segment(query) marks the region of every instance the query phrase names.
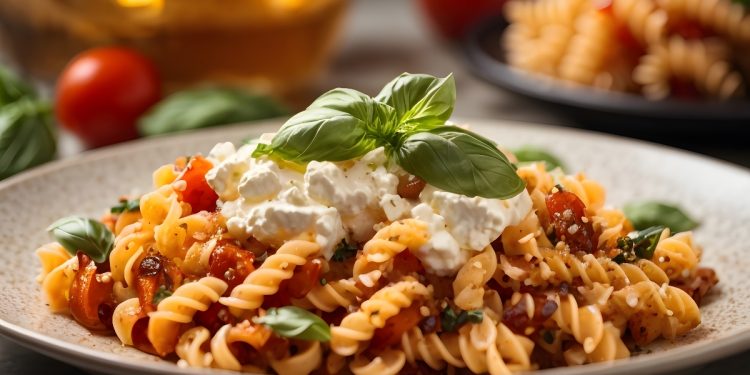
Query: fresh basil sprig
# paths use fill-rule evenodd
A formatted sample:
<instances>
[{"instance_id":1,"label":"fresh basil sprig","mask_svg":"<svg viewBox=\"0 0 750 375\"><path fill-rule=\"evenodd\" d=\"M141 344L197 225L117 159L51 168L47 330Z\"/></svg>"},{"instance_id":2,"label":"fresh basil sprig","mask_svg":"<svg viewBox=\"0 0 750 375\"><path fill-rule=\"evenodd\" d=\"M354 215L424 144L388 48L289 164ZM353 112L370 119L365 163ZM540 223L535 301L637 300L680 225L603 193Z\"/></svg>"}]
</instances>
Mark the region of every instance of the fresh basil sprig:
<instances>
[{"instance_id":1,"label":"fresh basil sprig","mask_svg":"<svg viewBox=\"0 0 750 375\"><path fill-rule=\"evenodd\" d=\"M560 159L547 151L540 148L529 145L526 145L512 151L520 163L533 162L544 162L548 171L559 167L564 170L564 165Z\"/></svg>"},{"instance_id":2,"label":"fresh basil sprig","mask_svg":"<svg viewBox=\"0 0 750 375\"><path fill-rule=\"evenodd\" d=\"M445 125L453 110L455 99L455 82L451 75L444 78L404 73L389 83L375 99L352 89L335 89L321 96L304 111L294 116L283 125L270 144L259 144L253 154L254 158L265 155L299 163L315 160L340 161L356 158L378 147L384 147L389 157L410 173L441 189L462 195L504 199L515 196L523 190L524 184L515 172L515 168L497 148L494 142L464 129Z\"/></svg>"},{"instance_id":3,"label":"fresh basil sprig","mask_svg":"<svg viewBox=\"0 0 750 375\"><path fill-rule=\"evenodd\" d=\"M663 226L656 226L637 231L632 232L625 236L621 237L617 239L617 246L622 252L613 259L618 263L633 262L639 259L652 259L653 255L662 233L666 228Z\"/></svg>"},{"instance_id":4,"label":"fresh basil sprig","mask_svg":"<svg viewBox=\"0 0 750 375\"><path fill-rule=\"evenodd\" d=\"M141 134L149 136L221 125L271 118L286 115L288 111L270 97L251 93L239 89L231 88L213 87L215 88L202 88L178 92L166 98L151 109L139 120L138 127Z\"/></svg>"},{"instance_id":5,"label":"fresh basil sprig","mask_svg":"<svg viewBox=\"0 0 750 375\"><path fill-rule=\"evenodd\" d=\"M424 74L412 74L404 73L387 84L375 98L375 100L387 104L395 110L402 128L410 130L428 130L443 125L451 117L456 97L455 81L452 75L442 78L438 78Z\"/></svg>"},{"instance_id":6,"label":"fresh basil sprig","mask_svg":"<svg viewBox=\"0 0 750 375\"><path fill-rule=\"evenodd\" d=\"M626 204L623 209L626 216L631 222L635 229L639 230L659 225L670 228L671 232L682 232L691 230L698 226L699 223L691 218L679 208L675 206L660 202L652 201L645 201Z\"/></svg>"},{"instance_id":7,"label":"fresh basil sprig","mask_svg":"<svg viewBox=\"0 0 750 375\"><path fill-rule=\"evenodd\" d=\"M125 199L121 200L118 204L110 208L110 212L113 214L128 212L132 212L140 210L140 199L136 198L136 199L129 200Z\"/></svg>"},{"instance_id":8,"label":"fresh basil sprig","mask_svg":"<svg viewBox=\"0 0 750 375\"><path fill-rule=\"evenodd\" d=\"M524 183L516 174L515 169L501 151L490 141L466 130L453 126L443 126L429 131L416 133L408 137L395 152L398 164L408 172L418 176L430 184L444 190L458 193L469 196L482 196L488 198L508 199L520 193L525 187Z\"/></svg>"},{"instance_id":9,"label":"fresh basil sprig","mask_svg":"<svg viewBox=\"0 0 750 375\"><path fill-rule=\"evenodd\" d=\"M97 263L101 263L107 260L114 243L114 235L104 224L92 219L75 216L70 216L58 220L48 227L47 230L70 254L74 255L79 251L83 252Z\"/></svg>"},{"instance_id":10,"label":"fresh basil sprig","mask_svg":"<svg viewBox=\"0 0 750 375\"><path fill-rule=\"evenodd\" d=\"M331 336L330 328L326 322L316 315L304 309L293 306L288 306L277 308L271 308L267 310L266 315L254 318L254 322L265 325L271 329L279 336L303 340L325 341L329 341Z\"/></svg>"},{"instance_id":11,"label":"fresh basil sprig","mask_svg":"<svg viewBox=\"0 0 750 375\"><path fill-rule=\"evenodd\" d=\"M48 104L27 98L23 98L7 105L0 107L0 180L32 167L52 160L56 153L56 132L52 123L50 108Z\"/></svg>"}]
</instances>

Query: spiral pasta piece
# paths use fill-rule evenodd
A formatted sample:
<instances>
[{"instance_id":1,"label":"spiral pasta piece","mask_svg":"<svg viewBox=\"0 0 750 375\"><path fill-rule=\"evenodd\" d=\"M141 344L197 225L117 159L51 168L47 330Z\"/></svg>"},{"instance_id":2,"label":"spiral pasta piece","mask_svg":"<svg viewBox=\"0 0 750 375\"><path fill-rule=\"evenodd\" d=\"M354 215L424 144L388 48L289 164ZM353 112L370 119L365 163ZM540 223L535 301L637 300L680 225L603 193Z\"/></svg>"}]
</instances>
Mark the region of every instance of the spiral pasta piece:
<instances>
[{"instance_id":1,"label":"spiral pasta piece","mask_svg":"<svg viewBox=\"0 0 750 375\"><path fill-rule=\"evenodd\" d=\"M614 41L614 25L610 16L602 12L586 12L575 22L576 34L572 37L568 50L561 60L559 69L561 78L573 82L585 85L596 85L607 90L616 81L611 77L607 78L603 77L608 74L606 70L608 60L611 55L611 47Z\"/></svg>"},{"instance_id":2,"label":"spiral pasta piece","mask_svg":"<svg viewBox=\"0 0 750 375\"><path fill-rule=\"evenodd\" d=\"M658 7L653 0L612 0L612 11L614 15L620 22L624 22L635 39L644 45L659 42L665 39L668 16L666 12Z\"/></svg>"},{"instance_id":3,"label":"spiral pasta piece","mask_svg":"<svg viewBox=\"0 0 750 375\"><path fill-rule=\"evenodd\" d=\"M147 336L157 353L163 356L172 352L178 339L177 335L181 324L191 323L194 314L198 311L204 311L208 309L211 303L217 302L228 286L225 281L211 276L201 278L200 280L182 285L170 296L162 300L157 306L156 311L149 313L150 318L147 331Z\"/></svg>"},{"instance_id":4,"label":"spiral pasta piece","mask_svg":"<svg viewBox=\"0 0 750 375\"><path fill-rule=\"evenodd\" d=\"M628 318L628 323L631 333L638 344L646 344L661 336L671 340L685 333L700 324L700 311L696 303L687 293L680 289L666 284L660 285L651 281L643 281L627 287L613 293L612 302L616 309Z\"/></svg>"},{"instance_id":5,"label":"spiral pasta piece","mask_svg":"<svg viewBox=\"0 0 750 375\"><path fill-rule=\"evenodd\" d=\"M207 328L198 326L185 331L180 337L176 346L175 351L178 356L187 366L197 368L210 368L214 360L212 353L208 352L203 349L210 340L212 336Z\"/></svg>"},{"instance_id":6,"label":"spiral pasta piece","mask_svg":"<svg viewBox=\"0 0 750 375\"><path fill-rule=\"evenodd\" d=\"M342 279L340 280L329 281L324 285L318 285L313 288L305 295L304 299L313 307L325 312L331 312L341 307L347 308L353 304L362 293L357 287L355 282L350 279Z\"/></svg>"},{"instance_id":7,"label":"spiral pasta piece","mask_svg":"<svg viewBox=\"0 0 750 375\"><path fill-rule=\"evenodd\" d=\"M725 56L725 47L700 40L687 40L674 36L664 43L655 44L641 60L633 73L634 80L643 86L643 93L646 97L658 100L666 97L672 93L671 79L677 79L693 84L699 92L711 98L726 99L744 95L744 85L742 77L738 72L734 70Z\"/></svg>"},{"instance_id":8,"label":"spiral pasta piece","mask_svg":"<svg viewBox=\"0 0 750 375\"><path fill-rule=\"evenodd\" d=\"M356 375L393 375L398 374L405 364L405 356L403 352L397 350L387 349L371 360L361 355L356 356L349 365L349 369Z\"/></svg>"},{"instance_id":9,"label":"spiral pasta piece","mask_svg":"<svg viewBox=\"0 0 750 375\"><path fill-rule=\"evenodd\" d=\"M593 215L604 206L606 196L606 192L602 185L595 181L587 178L584 173L579 173L573 176L568 175L560 177L560 182L564 189L573 193L580 198L586 207L586 211Z\"/></svg>"},{"instance_id":10,"label":"spiral pasta piece","mask_svg":"<svg viewBox=\"0 0 750 375\"><path fill-rule=\"evenodd\" d=\"M692 232L683 232L670 236L670 229L665 229L660 238L656 246L652 260L656 264L667 274L670 280L687 279L697 267L700 259L700 249L695 246L693 242Z\"/></svg>"},{"instance_id":11,"label":"spiral pasta piece","mask_svg":"<svg viewBox=\"0 0 750 375\"><path fill-rule=\"evenodd\" d=\"M427 224L422 221L414 219L403 219L405 220L396 221L381 229L365 244L362 251L358 256L353 267L353 273L355 277L381 268L395 256L405 250L416 251L429 240L429 234Z\"/></svg>"},{"instance_id":12,"label":"spiral pasta piece","mask_svg":"<svg viewBox=\"0 0 750 375\"><path fill-rule=\"evenodd\" d=\"M323 355L323 350L319 341L304 341L298 349L295 354L290 354L280 359L269 356L269 365L279 374L297 374L306 375L321 367ZM386 370L381 368L381 371ZM381 374L382 372L377 373Z\"/></svg>"},{"instance_id":13,"label":"spiral pasta piece","mask_svg":"<svg viewBox=\"0 0 750 375\"><path fill-rule=\"evenodd\" d=\"M423 361L430 367L435 370L442 370L446 364L450 366L461 368L466 366L461 358L461 354L458 345L458 339L456 335L448 334L440 336L433 332L426 335L417 327L403 334L401 341L401 349L405 355L407 361L414 367L417 360Z\"/></svg>"},{"instance_id":14,"label":"spiral pasta piece","mask_svg":"<svg viewBox=\"0 0 750 375\"><path fill-rule=\"evenodd\" d=\"M503 245L504 253L509 256L524 256L525 261L529 261L533 258L542 258L539 245L546 247L552 247L552 245L543 233L542 228L537 215L532 212L527 215L519 224L506 227L501 234L501 241Z\"/></svg>"},{"instance_id":15,"label":"spiral pasta piece","mask_svg":"<svg viewBox=\"0 0 750 375\"><path fill-rule=\"evenodd\" d=\"M53 242L44 245L38 248L35 253L41 264L41 271L36 280L41 283L50 272L64 263L73 256L65 250L58 242Z\"/></svg>"},{"instance_id":16,"label":"spiral pasta piece","mask_svg":"<svg viewBox=\"0 0 750 375\"><path fill-rule=\"evenodd\" d=\"M303 265L307 262L309 258L319 253L321 247L312 241L294 240L285 243L274 254L269 256L260 267L249 274L243 283L233 289L230 296L220 298L219 302L231 308L234 315L238 315L243 310L253 310L261 306L264 298L277 292L282 281L290 279L293 275L295 267Z\"/></svg>"},{"instance_id":17,"label":"spiral pasta piece","mask_svg":"<svg viewBox=\"0 0 750 375\"><path fill-rule=\"evenodd\" d=\"M131 298L118 304L115 309L112 316L112 322L115 333L122 343L124 345L133 345L132 332L133 328L137 321L146 315L142 313L142 309L138 298Z\"/></svg>"},{"instance_id":18,"label":"spiral pasta piece","mask_svg":"<svg viewBox=\"0 0 750 375\"><path fill-rule=\"evenodd\" d=\"M488 373L492 375L508 374L519 371L526 371L531 369L530 355L533 348L533 342L525 337L513 334L509 328L501 323L495 323L486 314L481 324L466 325L459 330L458 343L461 356L467 367L474 373Z\"/></svg>"},{"instance_id":19,"label":"spiral pasta piece","mask_svg":"<svg viewBox=\"0 0 750 375\"><path fill-rule=\"evenodd\" d=\"M342 356L350 356L356 353L361 343L368 341L372 338L376 328L382 328L385 324L386 320L396 315L402 309L410 306L415 299L427 297L430 293L427 287L415 280L409 279L382 288L361 304L360 310L349 314L344 318L339 326L332 326L330 346L335 353Z\"/></svg>"},{"instance_id":20,"label":"spiral pasta piece","mask_svg":"<svg viewBox=\"0 0 750 375\"><path fill-rule=\"evenodd\" d=\"M497 267L497 260L495 252L491 246L487 246L482 252L470 258L465 265L460 268L453 282L454 302L457 306L464 310L471 310L483 308L484 286L493 276Z\"/></svg>"},{"instance_id":21,"label":"spiral pasta piece","mask_svg":"<svg viewBox=\"0 0 750 375\"><path fill-rule=\"evenodd\" d=\"M657 0L658 4L668 12L676 17L683 17L693 21L697 21L701 25L729 38L735 43L745 43L750 42L750 15L746 9L742 4L733 2L728 0Z\"/></svg>"},{"instance_id":22,"label":"spiral pasta piece","mask_svg":"<svg viewBox=\"0 0 750 375\"><path fill-rule=\"evenodd\" d=\"M632 225L621 210L607 209L599 209L592 218L594 230L599 233L598 246L599 249L608 249L616 247L618 238L626 235L633 230Z\"/></svg>"},{"instance_id":23,"label":"spiral pasta piece","mask_svg":"<svg viewBox=\"0 0 750 375\"><path fill-rule=\"evenodd\" d=\"M604 323L602 315L599 309L596 305L590 305L579 307L577 302L573 296L569 294L567 296L559 297L558 307L552 317L562 331L571 334L575 338L578 343L582 344L585 353L591 353L595 350L602 340L604 333Z\"/></svg>"},{"instance_id":24,"label":"spiral pasta piece","mask_svg":"<svg viewBox=\"0 0 750 375\"><path fill-rule=\"evenodd\" d=\"M70 289L74 279L78 266L78 257L72 257L55 268L45 275L42 280L41 289L45 300L50 310L55 313L60 313L67 312L69 307L70 293Z\"/></svg>"}]
</instances>

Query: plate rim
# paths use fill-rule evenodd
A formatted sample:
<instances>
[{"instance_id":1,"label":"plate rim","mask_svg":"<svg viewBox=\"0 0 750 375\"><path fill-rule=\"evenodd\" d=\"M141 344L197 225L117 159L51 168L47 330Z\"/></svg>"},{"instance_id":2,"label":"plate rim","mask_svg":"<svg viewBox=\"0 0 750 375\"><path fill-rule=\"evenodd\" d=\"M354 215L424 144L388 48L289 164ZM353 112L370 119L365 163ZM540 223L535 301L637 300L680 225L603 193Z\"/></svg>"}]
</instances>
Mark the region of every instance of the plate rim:
<instances>
[{"instance_id":1,"label":"plate rim","mask_svg":"<svg viewBox=\"0 0 750 375\"><path fill-rule=\"evenodd\" d=\"M488 34L499 33L500 37L509 23L502 14L486 18L471 29L464 38L461 47L464 62L473 75L495 86L533 99L580 110L593 111L615 115L622 115L659 120L683 120L694 121L705 120L725 122L738 122L750 119L750 99L723 102L717 101L685 101L670 99L655 101L649 100L639 95L617 92L610 92L573 84L567 85L551 77L535 77L528 73L519 72L503 61L497 59L485 50L482 41ZM536 89L539 85L544 85L546 90ZM569 95L558 95L564 93Z\"/></svg>"},{"instance_id":2,"label":"plate rim","mask_svg":"<svg viewBox=\"0 0 750 375\"><path fill-rule=\"evenodd\" d=\"M663 372L681 369L698 364L703 364L723 358L750 348L750 328L736 334L710 343L690 344L656 353L632 357L608 363L588 364L584 366L563 367L541 370L535 373L562 375L584 374L644 372ZM181 368L169 363L152 362L144 363L126 361L119 355L94 349L55 338L9 322L0 317L0 334L21 345L39 353L76 366L101 371L103 367L110 371L123 372L137 370L143 373L175 374L182 373L205 373L205 369ZM211 132L247 130L249 134L277 128L283 123L283 118L247 123L243 123L137 140L99 149L91 150L37 167L0 182L1 191L28 180L52 173L64 167L134 152L140 149L157 147L162 144L200 138L204 134ZM729 173L738 174L750 181L750 169L723 160L689 151L646 141L581 129L574 129L543 124L485 118L457 117L454 121L480 127L511 126L521 126L533 132L554 133L568 137L586 137L592 142L613 142L672 154L693 163L708 163L724 169ZM235 373L215 369L211 369L216 373Z\"/></svg>"}]
</instances>

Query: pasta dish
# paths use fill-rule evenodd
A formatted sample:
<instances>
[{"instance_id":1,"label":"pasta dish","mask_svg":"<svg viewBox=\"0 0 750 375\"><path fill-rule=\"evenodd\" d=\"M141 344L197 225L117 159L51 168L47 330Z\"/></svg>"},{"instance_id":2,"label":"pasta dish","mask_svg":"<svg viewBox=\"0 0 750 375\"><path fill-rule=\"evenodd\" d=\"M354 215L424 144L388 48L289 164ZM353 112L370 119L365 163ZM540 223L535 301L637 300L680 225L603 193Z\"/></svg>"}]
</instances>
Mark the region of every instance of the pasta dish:
<instances>
[{"instance_id":1,"label":"pasta dish","mask_svg":"<svg viewBox=\"0 0 750 375\"><path fill-rule=\"evenodd\" d=\"M178 366L280 374L385 374L451 371L498 374L622 359L658 338L674 339L700 325L699 301L718 280L713 270L700 267L701 249L683 227L656 223L645 228L629 214L605 204L605 188L582 173L569 174L542 161L529 162L483 137L449 121L455 99L454 78L404 74L387 84L376 98L348 89L332 89L285 123L278 131L241 144L219 143L206 155L183 156L153 172L153 190L139 196L124 196L99 220L73 216L60 219L48 228L55 241L36 250L43 269L38 281L51 312L69 314L77 323L94 332L113 332L123 344L176 362Z\"/></svg>"}]
</instances>

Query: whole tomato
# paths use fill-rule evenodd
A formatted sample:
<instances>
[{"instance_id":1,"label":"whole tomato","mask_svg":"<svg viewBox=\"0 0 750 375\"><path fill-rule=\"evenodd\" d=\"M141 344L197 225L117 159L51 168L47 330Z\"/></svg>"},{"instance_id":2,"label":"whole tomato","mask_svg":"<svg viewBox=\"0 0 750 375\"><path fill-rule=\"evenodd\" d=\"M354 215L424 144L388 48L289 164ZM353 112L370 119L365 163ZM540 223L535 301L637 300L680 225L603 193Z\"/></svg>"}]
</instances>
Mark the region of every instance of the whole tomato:
<instances>
[{"instance_id":1,"label":"whole tomato","mask_svg":"<svg viewBox=\"0 0 750 375\"><path fill-rule=\"evenodd\" d=\"M503 6L507 0L420 0L423 11L437 28L441 35L449 39L456 39L465 35L469 28L481 20L490 16L501 14Z\"/></svg>"},{"instance_id":2,"label":"whole tomato","mask_svg":"<svg viewBox=\"0 0 750 375\"><path fill-rule=\"evenodd\" d=\"M58 122L77 135L91 147L98 147L136 138L138 134L136 126L137 119L161 98L161 86L159 76L152 62L134 50L121 47L104 47L88 50L74 57L62 72L57 82L55 110Z\"/></svg>"}]
</instances>

